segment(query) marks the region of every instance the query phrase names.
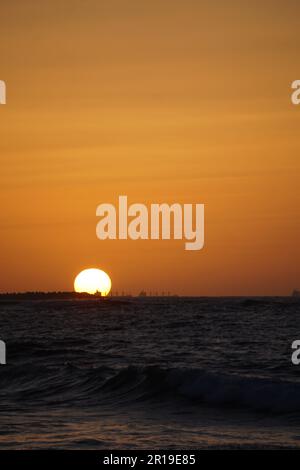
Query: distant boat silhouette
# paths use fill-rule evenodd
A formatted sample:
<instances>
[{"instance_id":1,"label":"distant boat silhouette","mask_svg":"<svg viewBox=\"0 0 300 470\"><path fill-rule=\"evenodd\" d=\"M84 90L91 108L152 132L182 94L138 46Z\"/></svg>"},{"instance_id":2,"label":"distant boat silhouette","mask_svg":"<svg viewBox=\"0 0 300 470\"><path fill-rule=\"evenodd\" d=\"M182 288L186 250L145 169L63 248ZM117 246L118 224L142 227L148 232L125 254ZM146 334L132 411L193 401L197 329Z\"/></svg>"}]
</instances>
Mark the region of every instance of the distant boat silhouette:
<instances>
[{"instance_id":1,"label":"distant boat silhouette","mask_svg":"<svg viewBox=\"0 0 300 470\"><path fill-rule=\"evenodd\" d=\"M293 293L292 291L292 296L295 297L300 297L300 291L296 289L294 289Z\"/></svg>"}]
</instances>

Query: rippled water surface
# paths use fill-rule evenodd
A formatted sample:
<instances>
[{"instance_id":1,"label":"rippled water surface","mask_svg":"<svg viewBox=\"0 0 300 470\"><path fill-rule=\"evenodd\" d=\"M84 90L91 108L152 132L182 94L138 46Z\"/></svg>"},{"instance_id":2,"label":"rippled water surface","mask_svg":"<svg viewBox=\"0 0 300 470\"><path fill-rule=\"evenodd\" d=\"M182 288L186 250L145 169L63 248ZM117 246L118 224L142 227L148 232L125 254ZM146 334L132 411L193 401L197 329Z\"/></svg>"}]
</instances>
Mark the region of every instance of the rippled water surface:
<instances>
[{"instance_id":1,"label":"rippled water surface","mask_svg":"<svg viewBox=\"0 0 300 470\"><path fill-rule=\"evenodd\" d=\"M92 300L59 301L51 300L0 303L0 338L7 343L7 365L0 367L0 448L179 448L300 447L300 368L291 364L291 343L300 337L300 304L298 298L229 298L225 299L151 298L132 299L126 301Z\"/></svg>"}]
</instances>

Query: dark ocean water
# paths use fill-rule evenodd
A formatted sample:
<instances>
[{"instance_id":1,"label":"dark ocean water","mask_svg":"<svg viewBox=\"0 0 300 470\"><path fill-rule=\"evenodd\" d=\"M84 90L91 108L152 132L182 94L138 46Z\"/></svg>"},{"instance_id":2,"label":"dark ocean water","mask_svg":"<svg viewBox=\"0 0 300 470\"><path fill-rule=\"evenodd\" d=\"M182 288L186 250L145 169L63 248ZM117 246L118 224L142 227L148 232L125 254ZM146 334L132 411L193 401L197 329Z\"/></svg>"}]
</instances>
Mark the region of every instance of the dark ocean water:
<instances>
[{"instance_id":1,"label":"dark ocean water","mask_svg":"<svg viewBox=\"0 0 300 470\"><path fill-rule=\"evenodd\" d=\"M191 298L140 298L125 302L80 300L68 301L24 301L17 303L0 303L0 339L7 343L7 365L0 367L0 448L139 449L257 448L300 447L300 366L294 366L291 361L291 343L300 337L300 301L296 298L229 298L225 299Z\"/></svg>"}]
</instances>

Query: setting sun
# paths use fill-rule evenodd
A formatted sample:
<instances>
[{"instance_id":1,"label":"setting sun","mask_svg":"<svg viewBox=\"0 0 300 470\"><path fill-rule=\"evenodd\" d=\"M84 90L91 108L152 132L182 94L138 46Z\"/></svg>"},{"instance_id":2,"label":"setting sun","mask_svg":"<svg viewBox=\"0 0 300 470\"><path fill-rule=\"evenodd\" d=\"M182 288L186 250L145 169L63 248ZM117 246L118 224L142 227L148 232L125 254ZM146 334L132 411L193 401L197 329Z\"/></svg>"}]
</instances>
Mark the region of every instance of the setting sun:
<instances>
[{"instance_id":1,"label":"setting sun","mask_svg":"<svg viewBox=\"0 0 300 470\"><path fill-rule=\"evenodd\" d=\"M86 269L80 272L76 277L74 283L74 288L75 292L82 293L88 293L90 294L101 293L102 296L107 296L111 289L111 280L109 276L103 271L99 269L95 269Z\"/></svg>"}]
</instances>

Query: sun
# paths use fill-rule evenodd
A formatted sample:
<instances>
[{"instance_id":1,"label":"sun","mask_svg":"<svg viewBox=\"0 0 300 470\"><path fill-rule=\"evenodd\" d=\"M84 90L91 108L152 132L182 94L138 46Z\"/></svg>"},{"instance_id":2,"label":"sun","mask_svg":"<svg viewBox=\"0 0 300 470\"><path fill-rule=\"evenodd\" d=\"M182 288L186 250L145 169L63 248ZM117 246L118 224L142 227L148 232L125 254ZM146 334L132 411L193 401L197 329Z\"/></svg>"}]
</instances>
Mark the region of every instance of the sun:
<instances>
[{"instance_id":1,"label":"sun","mask_svg":"<svg viewBox=\"0 0 300 470\"><path fill-rule=\"evenodd\" d=\"M74 288L75 292L82 293L88 293L90 294L101 293L101 296L107 296L111 289L111 280L107 273L99 269L91 268L81 271L76 277L74 283Z\"/></svg>"}]
</instances>

